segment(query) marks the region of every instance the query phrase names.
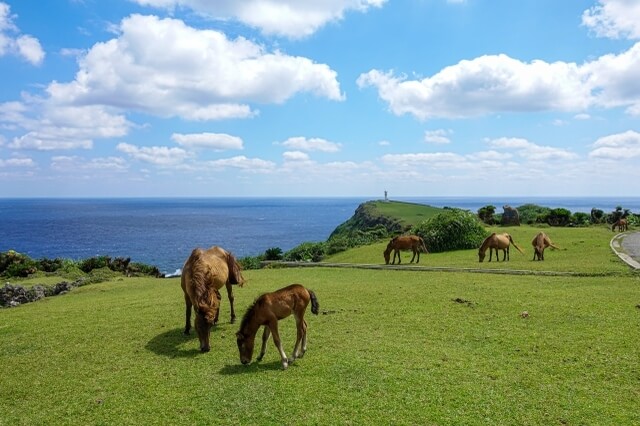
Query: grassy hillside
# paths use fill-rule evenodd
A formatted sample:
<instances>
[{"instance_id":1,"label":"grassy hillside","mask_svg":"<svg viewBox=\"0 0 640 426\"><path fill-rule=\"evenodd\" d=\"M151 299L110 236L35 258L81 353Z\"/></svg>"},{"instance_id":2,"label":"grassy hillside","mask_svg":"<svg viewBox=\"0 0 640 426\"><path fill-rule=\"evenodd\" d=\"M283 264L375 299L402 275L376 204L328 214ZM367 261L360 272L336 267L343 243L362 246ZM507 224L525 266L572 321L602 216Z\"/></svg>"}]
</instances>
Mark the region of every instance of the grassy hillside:
<instances>
[{"instance_id":1,"label":"grassy hillside","mask_svg":"<svg viewBox=\"0 0 640 426\"><path fill-rule=\"evenodd\" d=\"M271 341L263 362L240 365L234 335L239 326L229 324L229 302L223 294L220 325L213 330L211 353L200 354L196 336L183 337L184 309L179 279L125 278L79 288L68 294L0 311L0 362L4 366L0 391L0 425L55 424L424 424L638 424L640 330L640 279L607 250L611 233L598 228L547 230L553 240L567 251L547 252L545 262L532 262L529 241L533 228L509 229L527 254L512 253L512 260L498 266L608 272L610 276L583 277L525 276L469 273L317 268L267 269L246 272L247 287L235 289L237 310L241 315L256 296L296 281L316 291L320 302L320 316L306 315L309 326L309 352L285 371L281 371L279 357ZM425 257L424 263L433 267L448 263L478 267L473 250ZM285 351L290 352L295 339L294 320L289 318L280 322ZM346 252L343 260L357 262L361 250Z\"/></svg>"},{"instance_id":2,"label":"grassy hillside","mask_svg":"<svg viewBox=\"0 0 640 426\"><path fill-rule=\"evenodd\" d=\"M411 227L439 213L442 209L426 205L412 203L393 201L370 201L360 205L356 210L353 216L335 229L329 238L345 235L349 235L349 233L360 230L364 231L377 226L383 226L391 233L400 233L405 231Z\"/></svg>"}]
</instances>

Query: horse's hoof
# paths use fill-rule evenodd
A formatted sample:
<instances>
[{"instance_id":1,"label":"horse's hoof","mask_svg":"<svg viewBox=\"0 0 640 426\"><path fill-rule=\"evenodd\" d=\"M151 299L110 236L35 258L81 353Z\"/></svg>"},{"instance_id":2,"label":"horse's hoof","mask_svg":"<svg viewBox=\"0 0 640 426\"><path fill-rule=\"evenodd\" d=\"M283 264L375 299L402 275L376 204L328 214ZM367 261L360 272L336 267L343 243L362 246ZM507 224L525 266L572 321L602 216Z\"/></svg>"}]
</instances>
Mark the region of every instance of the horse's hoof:
<instances>
[{"instance_id":1,"label":"horse's hoof","mask_svg":"<svg viewBox=\"0 0 640 426\"><path fill-rule=\"evenodd\" d=\"M287 362L283 362L282 365L283 370L286 370L288 368L288 364Z\"/></svg>"}]
</instances>

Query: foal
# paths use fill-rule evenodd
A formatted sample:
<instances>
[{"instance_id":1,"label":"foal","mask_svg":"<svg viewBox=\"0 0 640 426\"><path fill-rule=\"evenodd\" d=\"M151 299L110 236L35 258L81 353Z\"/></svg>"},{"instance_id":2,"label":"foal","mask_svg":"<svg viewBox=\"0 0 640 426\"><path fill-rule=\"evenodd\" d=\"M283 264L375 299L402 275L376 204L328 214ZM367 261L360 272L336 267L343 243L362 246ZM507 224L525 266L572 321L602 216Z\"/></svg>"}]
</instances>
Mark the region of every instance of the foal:
<instances>
[{"instance_id":1,"label":"foal","mask_svg":"<svg viewBox=\"0 0 640 426\"><path fill-rule=\"evenodd\" d=\"M302 358L306 350L307 340L306 336L307 324L303 317L310 301L312 314L318 314L319 306L315 293L299 284L293 284L276 291L264 294L257 298L244 315L240 328L236 334L241 364L247 364L252 360L255 336L260 326L264 326L261 351L257 359L259 362L263 357L266 351L266 343L270 334L273 334L273 341L280 354L283 369L287 368L289 363L293 363L296 358ZM297 337L293 352L293 357L288 359L283 349L278 330L278 321L292 314L296 317Z\"/></svg>"}]
</instances>

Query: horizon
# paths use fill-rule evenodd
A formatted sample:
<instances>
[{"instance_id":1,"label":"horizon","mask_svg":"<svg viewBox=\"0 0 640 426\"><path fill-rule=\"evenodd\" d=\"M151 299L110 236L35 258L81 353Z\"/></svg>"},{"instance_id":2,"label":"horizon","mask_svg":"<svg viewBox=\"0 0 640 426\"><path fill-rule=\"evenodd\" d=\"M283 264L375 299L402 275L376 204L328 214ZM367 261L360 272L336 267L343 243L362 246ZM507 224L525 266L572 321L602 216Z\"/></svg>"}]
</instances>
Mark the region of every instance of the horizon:
<instances>
[{"instance_id":1,"label":"horizon","mask_svg":"<svg viewBox=\"0 0 640 426\"><path fill-rule=\"evenodd\" d=\"M304 3L288 0L249 0L242 2L183 0L118 0L106 3L65 0L52 0L46 9L38 0L0 0L0 76L5 83L0 98L0 198L300 198L365 197L388 190L391 198L430 197L577 197L632 197L640 195L632 183L640 178L640 84L640 5L623 0L580 0L575 2L488 0L344 0ZM476 196L485 191L496 195Z\"/></svg>"}]
</instances>

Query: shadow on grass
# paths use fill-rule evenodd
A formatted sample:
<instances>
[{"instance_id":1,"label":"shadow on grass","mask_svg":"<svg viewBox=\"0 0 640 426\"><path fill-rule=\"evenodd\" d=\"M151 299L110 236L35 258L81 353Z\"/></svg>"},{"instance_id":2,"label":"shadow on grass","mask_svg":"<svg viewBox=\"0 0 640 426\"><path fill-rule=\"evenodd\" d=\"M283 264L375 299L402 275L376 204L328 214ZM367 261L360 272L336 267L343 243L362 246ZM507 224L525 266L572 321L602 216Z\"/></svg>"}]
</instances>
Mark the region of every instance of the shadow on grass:
<instances>
[{"instance_id":1,"label":"shadow on grass","mask_svg":"<svg viewBox=\"0 0 640 426\"><path fill-rule=\"evenodd\" d=\"M248 365L242 365L238 360L238 364L228 365L224 366L220 371L220 374L226 375L248 374L264 371L282 370L282 366L280 360L279 360L268 363L254 361Z\"/></svg>"},{"instance_id":2,"label":"shadow on grass","mask_svg":"<svg viewBox=\"0 0 640 426\"><path fill-rule=\"evenodd\" d=\"M162 333L151 339L146 345L146 349L157 354L171 358L193 357L201 353L199 349L199 343L194 345L192 349L182 349L181 346L185 343L195 339L197 340L197 336L193 332L189 335L184 335L181 328L177 328Z\"/></svg>"}]
</instances>

